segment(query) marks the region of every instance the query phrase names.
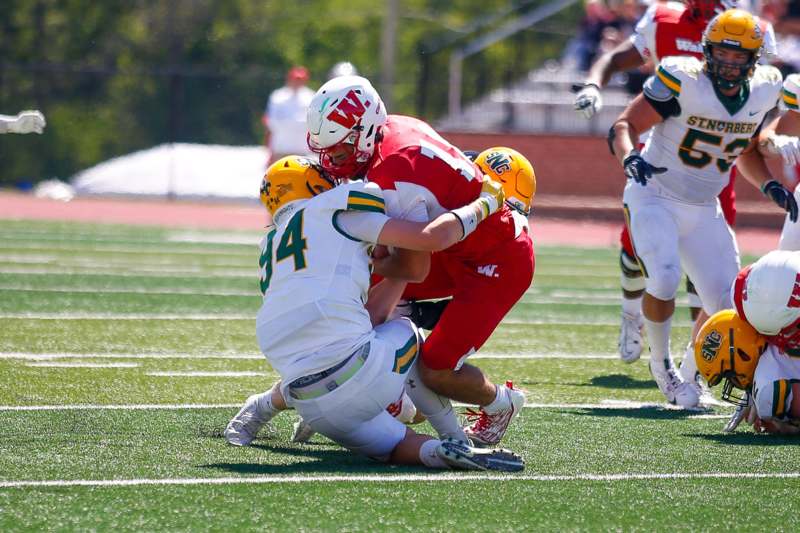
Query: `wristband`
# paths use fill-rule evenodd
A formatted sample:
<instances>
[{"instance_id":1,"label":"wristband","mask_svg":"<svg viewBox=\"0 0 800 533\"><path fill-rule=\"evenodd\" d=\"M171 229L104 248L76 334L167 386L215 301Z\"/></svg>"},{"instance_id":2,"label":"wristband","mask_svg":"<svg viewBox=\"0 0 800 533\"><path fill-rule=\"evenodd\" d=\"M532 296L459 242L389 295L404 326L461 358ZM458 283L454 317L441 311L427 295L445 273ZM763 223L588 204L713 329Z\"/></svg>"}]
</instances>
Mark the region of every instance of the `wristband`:
<instances>
[{"instance_id":1,"label":"wristband","mask_svg":"<svg viewBox=\"0 0 800 533\"><path fill-rule=\"evenodd\" d=\"M458 240L463 240L476 229L478 225L484 217L480 217L475 211L475 207L472 203L467 205L450 211L461 223L463 230L463 236Z\"/></svg>"}]
</instances>

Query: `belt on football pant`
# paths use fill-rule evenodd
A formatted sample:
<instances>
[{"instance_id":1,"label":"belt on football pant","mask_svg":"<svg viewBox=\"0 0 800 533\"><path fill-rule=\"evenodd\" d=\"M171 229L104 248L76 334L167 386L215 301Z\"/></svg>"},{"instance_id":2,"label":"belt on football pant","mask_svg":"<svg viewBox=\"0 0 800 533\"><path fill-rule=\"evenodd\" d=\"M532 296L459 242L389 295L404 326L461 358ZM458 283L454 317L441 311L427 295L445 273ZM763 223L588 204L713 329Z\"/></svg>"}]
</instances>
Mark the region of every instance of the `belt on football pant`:
<instances>
[{"instance_id":1,"label":"belt on football pant","mask_svg":"<svg viewBox=\"0 0 800 533\"><path fill-rule=\"evenodd\" d=\"M371 343L367 342L344 360L332 367L323 371L298 378L290 383L288 389L290 397L300 400L309 400L317 398L340 387L357 373L364 365L368 357Z\"/></svg>"}]
</instances>

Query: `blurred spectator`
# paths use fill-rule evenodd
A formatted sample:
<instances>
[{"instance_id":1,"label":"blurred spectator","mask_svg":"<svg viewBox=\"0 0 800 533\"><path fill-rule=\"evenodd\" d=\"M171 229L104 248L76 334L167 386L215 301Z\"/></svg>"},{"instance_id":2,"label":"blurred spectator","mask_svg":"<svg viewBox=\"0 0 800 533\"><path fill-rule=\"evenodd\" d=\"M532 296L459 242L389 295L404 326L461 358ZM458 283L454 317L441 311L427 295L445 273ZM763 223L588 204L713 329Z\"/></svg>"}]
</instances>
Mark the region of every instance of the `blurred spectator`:
<instances>
[{"instance_id":1,"label":"blurred spectator","mask_svg":"<svg viewBox=\"0 0 800 533\"><path fill-rule=\"evenodd\" d=\"M269 149L268 164L288 155L298 155L311 154L307 145L306 120L307 109L315 92L306 86L309 78L308 70L302 66L294 66L287 72L286 85L272 92L269 98L263 118L265 129L264 144Z\"/></svg>"},{"instance_id":2,"label":"blurred spectator","mask_svg":"<svg viewBox=\"0 0 800 533\"><path fill-rule=\"evenodd\" d=\"M800 1L780 0L765 0L759 4L761 17L772 23L776 34L778 46L778 56L772 62L781 69L784 75L800 70Z\"/></svg>"},{"instance_id":3,"label":"blurred spectator","mask_svg":"<svg viewBox=\"0 0 800 533\"><path fill-rule=\"evenodd\" d=\"M343 76L358 76L359 74L358 69L351 63L346 61L342 61L335 64L330 70L328 74L328 80L338 77Z\"/></svg>"},{"instance_id":4,"label":"blurred spectator","mask_svg":"<svg viewBox=\"0 0 800 533\"><path fill-rule=\"evenodd\" d=\"M585 5L586 13L581 25L578 36L568 47L568 52L572 57L566 59L575 63L576 68L582 71L587 71L595 59L603 53L612 49L630 35L633 31L637 22L646 8L646 3L638 0L586 0Z\"/></svg>"}]
</instances>

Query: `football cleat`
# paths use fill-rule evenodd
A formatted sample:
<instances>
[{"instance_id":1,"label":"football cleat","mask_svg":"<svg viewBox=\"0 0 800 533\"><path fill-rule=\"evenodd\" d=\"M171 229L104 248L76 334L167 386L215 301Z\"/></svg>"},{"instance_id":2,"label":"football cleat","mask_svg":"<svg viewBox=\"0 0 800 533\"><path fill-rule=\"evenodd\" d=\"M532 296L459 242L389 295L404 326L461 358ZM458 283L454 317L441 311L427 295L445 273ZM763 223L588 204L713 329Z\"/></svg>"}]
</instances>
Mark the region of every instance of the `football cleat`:
<instances>
[{"instance_id":1,"label":"football cleat","mask_svg":"<svg viewBox=\"0 0 800 533\"><path fill-rule=\"evenodd\" d=\"M694 382L691 383L683 382L671 362L664 369L664 364L656 359L651 358L649 364L650 372L657 384L660 390L670 404L677 405L683 408L693 408L698 406L700 398L700 394Z\"/></svg>"},{"instance_id":2,"label":"football cleat","mask_svg":"<svg viewBox=\"0 0 800 533\"><path fill-rule=\"evenodd\" d=\"M312 427L301 418L293 424L293 432L291 438L291 442L296 443L307 443L316 432Z\"/></svg>"},{"instance_id":3,"label":"football cleat","mask_svg":"<svg viewBox=\"0 0 800 533\"><path fill-rule=\"evenodd\" d=\"M633 315L623 312L618 343L618 350L621 360L626 363L632 363L636 361L640 358L643 348L643 341L642 330L644 323L643 315Z\"/></svg>"},{"instance_id":4,"label":"football cleat","mask_svg":"<svg viewBox=\"0 0 800 533\"><path fill-rule=\"evenodd\" d=\"M466 416L471 425L464 428L465 435L477 446L492 446L497 444L502 438L507 430L510 423L520 412L525 403L525 396L523 392L513 388L512 381L507 381L505 385L501 387L507 399L507 408L492 414L487 413L482 407L478 410L467 409Z\"/></svg>"},{"instance_id":5,"label":"football cleat","mask_svg":"<svg viewBox=\"0 0 800 533\"><path fill-rule=\"evenodd\" d=\"M258 412L258 398L263 394L254 394L247 399L244 405L234 418L229 422L224 432L224 435L228 443L235 446L248 446L256 437L258 433L271 419L272 415Z\"/></svg>"},{"instance_id":6,"label":"football cleat","mask_svg":"<svg viewBox=\"0 0 800 533\"><path fill-rule=\"evenodd\" d=\"M489 471L516 472L524 469L525 463L521 456L509 450L503 449L484 449L472 447L462 441L448 439L443 441L436 450L437 455L452 468L456 469Z\"/></svg>"}]
</instances>

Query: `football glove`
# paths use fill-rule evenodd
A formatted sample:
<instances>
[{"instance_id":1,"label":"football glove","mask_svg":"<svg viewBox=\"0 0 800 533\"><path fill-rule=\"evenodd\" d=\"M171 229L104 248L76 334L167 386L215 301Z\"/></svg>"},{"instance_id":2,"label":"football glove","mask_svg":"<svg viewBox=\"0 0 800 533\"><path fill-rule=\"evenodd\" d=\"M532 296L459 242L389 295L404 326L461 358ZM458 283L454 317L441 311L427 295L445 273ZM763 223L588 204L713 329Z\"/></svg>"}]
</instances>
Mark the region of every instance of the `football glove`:
<instances>
[{"instance_id":1,"label":"football glove","mask_svg":"<svg viewBox=\"0 0 800 533\"><path fill-rule=\"evenodd\" d=\"M573 88L578 90L574 102L574 110L588 119L600 111L603 106L602 99L599 87L594 84L575 85Z\"/></svg>"},{"instance_id":2,"label":"football glove","mask_svg":"<svg viewBox=\"0 0 800 533\"><path fill-rule=\"evenodd\" d=\"M42 113L36 110L32 110L28 111L22 111L16 115L16 120L8 124L8 132L23 134L35 132L39 134L43 133L43 130L46 125L45 119Z\"/></svg>"},{"instance_id":3,"label":"football glove","mask_svg":"<svg viewBox=\"0 0 800 533\"><path fill-rule=\"evenodd\" d=\"M751 393L749 391L745 393L747 403L743 402L738 405L723 429L723 433L732 433L738 426L745 417L749 414L750 410L755 411L755 407L753 405Z\"/></svg>"},{"instance_id":4,"label":"football glove","mask_svg":"<svg viewBox=\"0 0 800 533\"><path fill-rule=\"evenodd\" d=\"M624 159L623 164L624 172L627 178L632 179L643 186L647 186L647 181L651 178L653 174L662 174L668 170L664 167L655 167L644 160L638 152L634 151Z\"/></svg>"},{"instance_id":5,"label":"football glove","mask_svg":"<svg viewBox=\"0 0 800 533\"><path fill-rule=\"evenodd\" d=\"M484 213L484 219L501 208L505 199L505 193L502 184L487 177L484 177L482 184L481 192L479 198L485 199L486 203L482 202L482 209L485 204Z\"/></svg>"},{"instance_id":6,"label":"football glove","mask_svg":"<svg viewBox=\"0 0 800 533\"><path fill-rule=\"evenodd\" d=\"M776 155L780 155L785 165L794 166L800 162L800 139L795 136L772 134L766 139L766 147L769 152Z\"/></svg>"},{"instance_id":7,"label":"football glove","mask_svg":"<svg viewBox=\"0 0 800 533\"><path fill-rule=\"evenodd\" d=\"M784 209L789 215L791 222L797 222L798 218L798 206L793 194L789 190L776 180L769 180L763 184L761 188L762 192L780 207Z\"/></svg>"}]
</instances>

